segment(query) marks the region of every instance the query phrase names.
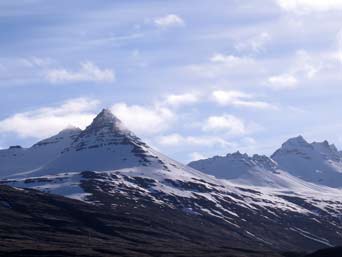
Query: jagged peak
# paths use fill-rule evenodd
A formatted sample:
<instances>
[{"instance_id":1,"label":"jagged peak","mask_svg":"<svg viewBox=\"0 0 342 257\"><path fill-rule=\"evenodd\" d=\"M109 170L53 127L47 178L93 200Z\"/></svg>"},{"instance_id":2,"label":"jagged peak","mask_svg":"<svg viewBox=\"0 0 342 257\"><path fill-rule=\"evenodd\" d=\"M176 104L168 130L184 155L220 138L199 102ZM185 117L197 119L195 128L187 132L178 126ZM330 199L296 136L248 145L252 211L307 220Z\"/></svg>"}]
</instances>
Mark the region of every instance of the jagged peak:
<instances>
[{"instance_id":1,"label":"jagged peak","mask_svg":"<svg viewBox=\"0 0 342 257\"><path fill-rule=\"evenodd\" d=\"M334 144L330 144L327 140L325 140L321 142L317 142L315 141L311 144L313 145L322 146L322 147L335 149L337 150L336 146Z\"/></svg>"},{"instance_id":2,"label":"jagged peak","mask_svg":"<svg viewBox=\"0 0 342 257\"><path fill-rule=\"evenodd\" d=\"M324 142L313 142L312 145L316 151L317 151L323 154L330 154L339 155L339 152L337 148L334 144L330 144L327 140L322 141Z\"/></svg>"},{"instance_id":3,"label":"jagged peak","mask_svg":"<svg viewBox=\"0 0 342 257\"><path fill-rule=\"evenodd\" d=\"M244 157L245 158L249 157L246 153L242 153L239 151L235 151L237 152L229 153L225 156L227 157L231 157L240 158Z\"/></svg>"}]
</instances>

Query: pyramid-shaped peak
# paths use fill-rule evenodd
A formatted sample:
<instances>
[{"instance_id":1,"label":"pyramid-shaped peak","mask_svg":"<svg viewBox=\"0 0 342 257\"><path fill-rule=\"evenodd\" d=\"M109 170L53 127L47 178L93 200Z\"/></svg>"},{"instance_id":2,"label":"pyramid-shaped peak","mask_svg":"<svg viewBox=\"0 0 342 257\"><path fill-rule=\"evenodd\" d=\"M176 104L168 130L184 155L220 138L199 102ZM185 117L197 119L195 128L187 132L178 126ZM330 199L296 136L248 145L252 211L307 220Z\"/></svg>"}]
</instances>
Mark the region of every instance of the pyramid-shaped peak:
<instances>
[{"instance_id":1,"label":"pyramid-shaped peak","mask_svg":"<svg viewBox=\"0 0 342 257\"><path fill-rule=\"evenodd\" d=\"M108 109L103 109L94 119L92 123L92 125L97 124L113 124L122 125L122 122Z\"/></svg>"},{"instance_id":2,"label":"pyramid-shaped peak","mask_svg":"<svg viewBox=\"0 0 342 257\"><path fill-rule=\"evenodd\" d=\"M97 120L101 120L111 122L120 122L120 120L115 116L114 115L109 109L104 108L95 118L94 121Z\"/></svg>"},{"instance_id":3,"label":"pyramid-shaped peak","mask_svg":"<svg viewBox=\"0 0 342 257\"><path fill-rule=\"evenodd\" d=\"M93 120L93 122L86 128L85 132L93 131L97 131L105 129L108 131L113 131L125 133L125 134L129 132L128 130L123 124L120 119L119 119L108 109L103 109Z\"/></svg>"}]
</instances>

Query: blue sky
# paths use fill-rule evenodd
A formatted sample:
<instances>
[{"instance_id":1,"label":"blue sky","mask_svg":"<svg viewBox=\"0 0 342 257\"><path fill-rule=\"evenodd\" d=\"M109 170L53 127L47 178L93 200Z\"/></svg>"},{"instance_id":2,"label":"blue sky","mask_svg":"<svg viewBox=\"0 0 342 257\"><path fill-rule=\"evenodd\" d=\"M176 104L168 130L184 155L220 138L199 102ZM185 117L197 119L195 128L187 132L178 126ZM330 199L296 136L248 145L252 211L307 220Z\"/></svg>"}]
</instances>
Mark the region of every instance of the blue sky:
<instances>
[{"instance_id":1,"label":"blue sky","mask_svg":"<svg viewBox=\"0 0 342 257\"><path fill-rule=\"evenodd\" d=\"M342 0L303 0L151 1L84 1L5 0L0 2L0 108L0 149L15 144L29 146L38 140L55 134L65 127L72 125L84 128L103 107L110 108L128 127L154 147L178 160L185 162L207 156L220 155L239 150L243 152L270 154L287 138L301 134L310 141L319 141L327 139L342 149L342 118L340 113L342 94Z\"/></svg>"}]
</instances>

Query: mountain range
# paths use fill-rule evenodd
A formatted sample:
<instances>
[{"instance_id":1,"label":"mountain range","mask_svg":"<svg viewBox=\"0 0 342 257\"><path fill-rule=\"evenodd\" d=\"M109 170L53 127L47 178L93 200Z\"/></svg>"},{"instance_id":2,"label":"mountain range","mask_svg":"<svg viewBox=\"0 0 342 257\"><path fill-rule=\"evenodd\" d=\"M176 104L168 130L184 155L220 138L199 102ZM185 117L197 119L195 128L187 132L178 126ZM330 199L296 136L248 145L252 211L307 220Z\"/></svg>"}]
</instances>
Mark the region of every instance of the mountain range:
<instances>
[{"instance_id":1,"label":"mountain range","mask_svg":"<svg viewBox=\"0 0 342 257\"><path fill-rule=\"evenodd\" d=\"M196 169L215 176L218 178L228 179L240 183L260 186L281 186L290 187L292 183L303 183L303 181L334 188L342 188L342 153L332 144L330 144L326 141L309 143L301 136L289 139L277 150L269 157L256 154L252 156L238 152L221 156L215 156L211 158L191 162L188 165Z\"/></svg>"},{"instance_id":2,"label":"mountain range","mask_svg":"<svg viewBox=\"0 0 342 257\"><path fill-rule=\"evenodd\" d=\"M77 200L103 210L124 210L132 218L136 217L136 213L145 213L144 219L167 217L168 222L160 220L159 226L170 229L181 219L187 220L185 232L177 229L177 237L183 233L182 242L188 242L195 234L188 231L197 231L199 238L198 224L203 224L202 233L208 232L205 240L217 242L212 246L244 249L277 254L286 251L311 251L325 247L330 247L342 244L342 221L341 217L342 203L342 154L332 145L325 141L321 143L308 143L301 137L289 139L270 157L258 155L250 156L238 152L222 157L218 156L184 165L154 150L128 129L109 110L103 109L86 129L69 128L28 148L14 146L0 152L0 183L12 187L38 190L51 195L58 195ZM244 253L235 256L253 256ZM208 229L214 227L215 231Z\"/></svg>"}]
</instances>

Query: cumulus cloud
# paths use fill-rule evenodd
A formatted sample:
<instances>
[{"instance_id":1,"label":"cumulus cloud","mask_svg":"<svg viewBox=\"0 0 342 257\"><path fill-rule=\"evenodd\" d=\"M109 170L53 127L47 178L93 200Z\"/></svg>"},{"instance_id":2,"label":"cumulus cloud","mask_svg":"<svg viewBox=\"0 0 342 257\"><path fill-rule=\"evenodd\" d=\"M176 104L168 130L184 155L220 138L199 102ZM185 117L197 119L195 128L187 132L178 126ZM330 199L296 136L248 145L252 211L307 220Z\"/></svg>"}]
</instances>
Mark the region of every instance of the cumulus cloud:
<instances>
[{"instance_id":1,"label":"cumulus cloud","mask_svg":"<svg viewBox=\"0 0 342 257\"><path fill-rule=\"evenodd\" d=\"M160 132L167 129L173 123L176 118L175 114L167 108L159 106L148 107L137 105L128 105L125 103L118 103L111 106L111 111L131 130L139 134L145 134L143 135L154 134Z\"/></svg>"},{"instance_id":2,"label":"cumulus cloud","mask_svg":"<svg viewBox=\"0 0 342 257\"><path fill-rule=\"evenodd\" d=\"M160 17L154 19L154 24L159 27L163 28L179 26L183 26L185 23L183 19L179 16L175 14L168 14L168 15Z\"/></svg>"},{"instance_id":3,"label":"cumulus cloud","mask_svg":"<svg viewBox=\"0 0 342 257\"><path fill-rule=\"evenodd\" d=\"M31 111L14 114L14 115L0 121L0 132L12 132L17 134L21 137L32 137L40 139L53 135L71 125L82 128L87 127L94 117L94 113L92 111L99 105L99 101L93 99L83 98L77 98L75 99L71 99L66 101L57 107L44 107Z\"/></svg>"},{"instance_id":4,"label":"cumulus cloud","mask_svg":"<svg viewBox=\"0 0 342 257\"><path fill-rule=\"evenodd\" d=\"M66 82L111 82L115 81L116 76L114 70L110 69L101 69L93 63L88 61L80 64L81 68L77 71L69 71L63 68L59 69L52 69L48 70L46 74L46 78L51 82L56 83L61 82L59 83Z\"/></svg>"},{"instance_id":5,"label":"cumulus cloud","mask_svg":"<svg viewBox=\"0 0 342 257\"><path fill-rule=\"evenodd\" d=\"M199 146L212 147L214 146L227 147L231 146L231 143L220 137L214 136L183 136L179 134L175 133L174 133L172 134L171 134L159 137L158 143L162 145L169 146L178 146L182 145Z\"/></svg>"},{"instance_id":6,"label":"cumulus cloud","mask_svg":"<svg viewBox=\"0 0 342 257\"><path fill-rule=\"evenodd\" d=\"M177 107L179 106L197 103L198 102L200 98L198 94L196 93L185 93L183 94L171 94L167 96L166 95L165 102L166 104Z\"/></svg>"},{"instance_id":7,"label":"cumulus cloud","mask_svg":"<svg viewBox=\"0 0 342 257\"><path fill-rule=\"evenodd\" d=\"M340 0L277 0L277 2L281 8L282 8L288 11L302 12L311 11L327 11L331 10L342 9L342 1Z\"/></svg>"},{"instance_id":8,"label":"cumulus cloud","mask_svg":"<svg viewBox=\"0 0 342 257\"><path fill-rule=\"evenodd\" d=\"M205 131L221 131L229 134L238 135L245 134L247 131L246 127L243 121L233 115L225 114L226 115L218 116L212 116L208 117L204 124L202 128Z\"/></svg>"},{"instance_id":9,"label":"cumulus cloud","mask_svg":"<svg viewBox=\"0 0 342 257\"><path fill-rule=\"evenodd\" d=\"M275 108L274 106L269 103L261 101L256 101L252 99L254 98L252 95L244 93L244 92L232 90L228 91L220 90L215 90L217 91L212 92L212 98L215 102L219 104L219 105L226 106L230 105L240 107L248 107L262 109L266 109Z\"/></svg>"},{"instance_id":10,"label":"cumulus cloud","mask_svg":"<svg viewBox=\"0 0 342 257\"><path fill-rule=\"evenodd\" d=\"M281 75L273 76L269 77L267 81L267 85L272 88L277 90L288 89L292 89L297 87L298 82L297 78L290 74L283 74Z\"/></svg>"}]
</instances>

